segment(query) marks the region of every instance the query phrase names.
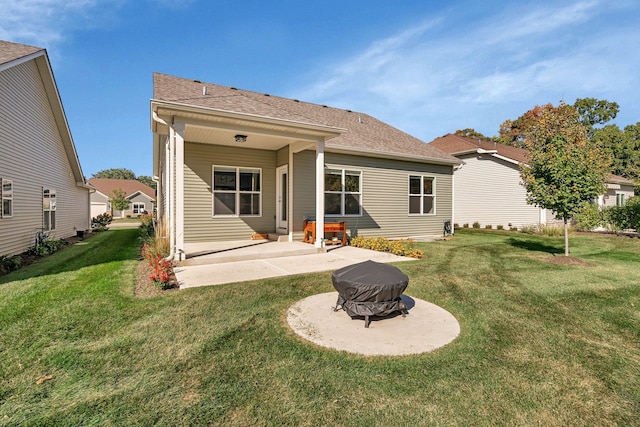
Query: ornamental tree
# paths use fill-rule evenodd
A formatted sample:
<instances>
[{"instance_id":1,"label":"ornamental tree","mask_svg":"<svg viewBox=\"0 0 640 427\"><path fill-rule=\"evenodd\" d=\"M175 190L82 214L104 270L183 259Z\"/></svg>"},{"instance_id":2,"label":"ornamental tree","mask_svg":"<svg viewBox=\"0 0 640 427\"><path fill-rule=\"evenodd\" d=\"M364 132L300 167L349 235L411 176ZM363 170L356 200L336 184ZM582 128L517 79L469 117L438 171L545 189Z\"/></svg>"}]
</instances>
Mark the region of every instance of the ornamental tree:
<instances>
[{"instance_id":1,"label":"ornamental tree","mask_svg":"<svg viewBox=\"0 0 640 427\"><path fill-rule=\"evenodd\" d=\"M564 221L565 249L565 256L569 256L568 222L587 203L591 202L605 192L605 178L610 162L595 140L588 138L588 129L580 120L580 115L573 106L562 103L557 107L538 107L525 114L534 121L523 134L522 144L529 152L529 166L522 165L520 174L527 192L527 202L542 208L551 210Z\"/></svg>"},{"instance_id":2,"label":"ornamental tree","mask_svg":"<svg viewBox=\"0 0 640 427\"><path fill-rule=\"evenodd\" d=\"M126 194L124 190L118 188L113 190L109 196L109 200L112 206L112 209L121 211L125 210L129 208L129 201L126 197Z\"/></svg>"}]
</instances>

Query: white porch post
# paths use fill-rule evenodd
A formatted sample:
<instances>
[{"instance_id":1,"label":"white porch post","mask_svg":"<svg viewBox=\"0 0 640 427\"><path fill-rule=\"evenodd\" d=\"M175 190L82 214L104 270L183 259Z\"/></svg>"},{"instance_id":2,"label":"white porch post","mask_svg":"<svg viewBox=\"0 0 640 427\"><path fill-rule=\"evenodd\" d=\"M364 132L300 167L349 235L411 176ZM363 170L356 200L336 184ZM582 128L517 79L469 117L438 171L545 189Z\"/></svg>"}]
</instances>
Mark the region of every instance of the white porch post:
<instances>
[{"instance_id":1,"label":"white porch post","mask_svg":"<svg viewBox=\"0 0 640 427\"><path fill-rule=\"evenodd\" d=\"M175 200L176 196L175 191L175 132L173 125L169 126L169 137L167 149L167 161L166 165L167 169L167 181L166 193L168 196L168 203L166 207L165 216L169 222L169 232L170 254L175 257L175 249L176 245L175 232Z\"/></svg>"},{"instance_id":2,"label":"white porch post","mask_svg":"<svg viewBox=\"0 0 640 427\"><path fill-rule=\"evenodd\" d=\"M289 151L288 156L287 193L288 191L287 198L288 201L287 206L287 219L288 241L293 243L294 216L294 206L293 193L294 195L293 186L293 178L294 168L293 159L294 157L291 145L289 145L288 150Z\"/></svg>"},{"instance_id":3,"label":"white porch post","mask_svg":"<svg viewBox=\"0 0 640 427\"><path fill-rule=\"evenodd\" d=\"M176 242L175 240L176 248L175 258L178 260L185 260L184 243L184 140L185 122L175 122L173 126L175 130L175 166L176 170L175 193L175 200Z\"/></svg>"},{"instance_id":4,"label":"white porch post","mask_svg":"<svg viewBox=\"0 0 640 427\"><path fill-rule=\"evenodd\" d=\"M325 209L324 202L324 160L325 156L324 153L325 143L323 139L316 142L316 162L315 166L316 172L316 233L315 248L324 248L324 213Z\"/></svg>"}]
</instances>

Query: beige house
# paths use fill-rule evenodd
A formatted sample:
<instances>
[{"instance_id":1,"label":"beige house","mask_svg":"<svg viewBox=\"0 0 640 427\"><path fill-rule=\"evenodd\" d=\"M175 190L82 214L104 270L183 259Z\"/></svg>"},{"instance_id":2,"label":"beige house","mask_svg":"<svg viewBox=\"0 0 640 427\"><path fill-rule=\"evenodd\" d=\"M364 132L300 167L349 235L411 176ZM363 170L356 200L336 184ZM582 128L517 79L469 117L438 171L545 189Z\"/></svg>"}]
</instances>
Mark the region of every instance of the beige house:
<instances>
[{"instance_id":1,"label":"beige house","mask_svg":"<svg viewBox=\"0 0 640 427\"><path fill-rule=\"evenodd\" d=\"M97 190L91 194L91 217L93 218L101 214L109 213L115 218L136 217L144 213L149 213L153 212L155 203L155 190L151 187L137 180L114 179L98 178L91 178L87 182ZM118 210L114 209L110 201L114 190L120 190L124 192L125 196L129 202L129 207L125 210Z\"/></svg>"},{"instance_id":2,"label":"beige house","mask_svg":"<svg viewBox=\"0 0 640 427\"><path fill-rule=\"evenodd\" d=\"M452 134L448 134L432 141L429 145L447 152L460 159L464 163L455 173L455 189L454 193L455 221L459 226L476 222L483 228L487 225L520 228L525 225L547 224L555 221L555 215L550 211L526 203L526 190L520 180L520 165L528 162L526 150L489 141L470 138ZM610 174L607 179L607 193L599 198L600 206L609 206L623 203L626 198L633 196L633 184L630 180Z\"/></svg>"},{"instance_id":3,"label":"beige house","mask_svg":"<svg viewBox=\"0 0 640 427\"><path fill-rule=\"evenodd\" d=\"M609 174L606 184L607 192L598 198L598 203L600 207L623 206L629 198L634 197L634 185L633 181L623 177L611 174Z\"/></svg>"},{"instance_id":4,"label":"beige house","mask_svg":"<svg viewBox=\"0 0 640 427\"><path fill-rule=\"evenodd\" d=\"M348 235L399 237L441 235L444 221L453 218L453 170L461 162L456 158L368 115L356 112L160 74L154 74L154 96L151 102L151 122L154 152L154 179L158 180L157 205L159 220L168 227L173 256L180 259L188 255L191 243L249 239L253 233L268 233L282 240L302 240L305 219L313 219L317 236L324 236L324 223L346 222ZM323 238L317 238L314 245L320 249L326 244Z\"/></svg>"},{"instance_id":5,"label":"beige house","mask_svg":"<svg viewBox=\"0 0 640 427\"><path fill-rule=\"evenodd\" d=\"M89 187L85 182L46 51L43 49L4 41L0 41L0 153L0 171L2 208L0 212L0 255L17 254L34 245L37 232L45 231L54 239L66 238L90 228L89 205Z\"/></svg>"}]
</instances>

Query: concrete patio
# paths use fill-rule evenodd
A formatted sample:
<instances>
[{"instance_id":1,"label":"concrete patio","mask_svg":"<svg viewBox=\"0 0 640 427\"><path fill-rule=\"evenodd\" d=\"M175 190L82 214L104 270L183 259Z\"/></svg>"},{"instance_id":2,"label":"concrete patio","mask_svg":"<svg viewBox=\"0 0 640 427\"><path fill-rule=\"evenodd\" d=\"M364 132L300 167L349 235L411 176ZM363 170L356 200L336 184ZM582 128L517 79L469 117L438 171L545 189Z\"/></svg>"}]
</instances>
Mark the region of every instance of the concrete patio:
<instances>
[{"instance_id":1,"label":"concrete patio","mask_svg":"<svg viewBox=\"0 0 640 427\"><path fill-rule=\"evenodd\" d=\"M413 259L375 251L347 246L328 247L326 251L320 252L312 245L299 242L276 242L264 240L260 241L249 241L194 244L188 248L187 259L173 269L181 289L203 286L214 285L283 276L333 270L364 261L369 260L386 263L391 262L412 261Z\"/></svg>"}]
</instances>

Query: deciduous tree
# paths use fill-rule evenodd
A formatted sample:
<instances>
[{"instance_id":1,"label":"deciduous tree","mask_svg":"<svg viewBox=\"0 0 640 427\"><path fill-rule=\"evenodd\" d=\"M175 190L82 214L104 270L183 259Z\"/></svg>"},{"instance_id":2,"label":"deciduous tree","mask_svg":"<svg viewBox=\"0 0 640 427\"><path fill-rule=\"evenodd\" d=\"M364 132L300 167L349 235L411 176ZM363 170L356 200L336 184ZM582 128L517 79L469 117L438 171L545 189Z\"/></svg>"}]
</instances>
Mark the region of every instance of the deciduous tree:
<instances>
[{"instance_id":1,"label":"deciduous tree","mask_svg":"<svg viewBox=\"0 0 640 427\"><path fill-rule=\"evenodd\" d=\"M92 175L95 178L101 178L122 179L136 179L135 173L129 169L123 168L115 168L111 169L102 170Z\"/></svg>"},{"instance_id":2,"label":"deciduous tree","mask_svg":"<svg viewBox=\"0 0 640 427\"><path fill-rule=\"evenodd\" d=\"M124 190L118 188L113 190L109 196L109 200L111 204L112 209L121 211L125 210L129 208L129 201L126 197L126 194Z\"/></svg>"},{"instance_id":3,"label":"deciduous tree","mask_svg":"<svg viewBox=\"0 0 640 427\"><path fill-rule=\"evenodd\" d=\"M529 150L529 165L521 167L521 177L527 191L527 203L551 210L564 221L565 243L565 256L569 255L568 223L570 218L581 210L584 205L605 192L605 178L610 162L595 140L588 138L587 127L580 121L580 116L574 107L561 103L557 108L550 105L535 108L523 115L532 118L533 126L529 126L522 136L522 145Z\"/></svg>"}]
</instances>

